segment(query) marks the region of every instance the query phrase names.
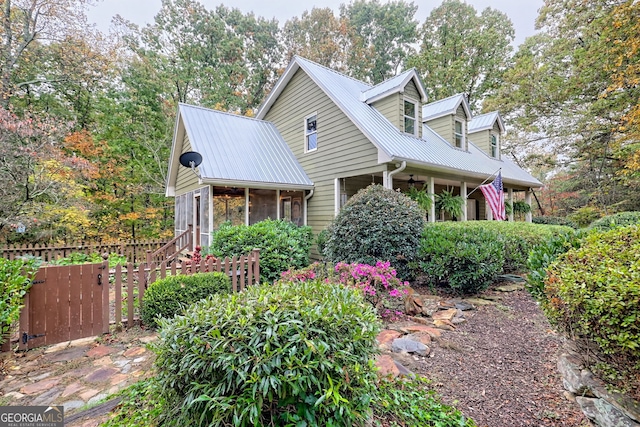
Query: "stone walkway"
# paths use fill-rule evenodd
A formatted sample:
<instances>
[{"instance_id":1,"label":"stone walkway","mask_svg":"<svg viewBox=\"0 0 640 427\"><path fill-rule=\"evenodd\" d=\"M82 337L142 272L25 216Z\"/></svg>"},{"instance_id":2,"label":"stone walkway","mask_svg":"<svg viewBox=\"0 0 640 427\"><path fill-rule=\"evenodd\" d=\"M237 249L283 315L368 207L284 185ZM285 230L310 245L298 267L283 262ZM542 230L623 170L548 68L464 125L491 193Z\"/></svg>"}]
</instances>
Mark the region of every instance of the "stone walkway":
<instances>
[{"instance_id":1,"label":"stone walkway","mask_svg":"<svg viewBox=\"0 0 640 427\"><path fill-rule=\"evenodd\" d=\"M146 377L150 374L155 354L146 348L146 344L156 340L155 333L137 328L113 335L81 339L21 353L5 353L0 355L0 366L4 371L0 376L0 405L62 405L65 409L65 417L94 406L125 387ZM65 425L86 427L99 425L102 419L93 419Z\"/></svg>"}]
</instances>

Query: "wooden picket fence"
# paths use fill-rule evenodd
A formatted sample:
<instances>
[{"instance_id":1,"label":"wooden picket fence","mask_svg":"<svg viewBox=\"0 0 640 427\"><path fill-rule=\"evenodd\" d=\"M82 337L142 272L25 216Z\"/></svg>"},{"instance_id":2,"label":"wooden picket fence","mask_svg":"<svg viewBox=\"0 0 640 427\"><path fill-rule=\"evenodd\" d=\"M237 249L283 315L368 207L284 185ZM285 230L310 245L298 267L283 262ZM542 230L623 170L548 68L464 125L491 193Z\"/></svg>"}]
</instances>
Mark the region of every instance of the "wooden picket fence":
<instances>
[{"instance_id":1,"label":"wooden picket fence","mask_svg":"<svg viewBox=\"0 0 640 427\"><path fill-rule=\"evenodd\" d=\"M238 257L203 260L200 264L169 262L135 264L131 262L109 269L108 263L40 267L31 288L25 297L25 306L21 312L19 330L19 348L23 350L107 333L111 325L130 327L140 319L140 311L145 291L152 283L169 275L183 274L188 275L201 272L222 272L230 276L233 291L238 292L260 281L260 251L256 249L249 254ZM9 346L4 346L2 350L7 351Z\"/></svg>"},{"instance_id":2,"label":"wooden picket fence","mask_svg":"<svg viewBox=\"0 0 640 427\"><path fill-rule=\"evenodd\" d=\"M146 261L148 251L154 252L167 245L167 240L147 240L143 241L126 241L114 243L95 242L91 243L84 242L72 243L51 246L43 244L13 245L6 245L0 248L0 257L12 260L22 256L29 255L41 258L45 262L49 262L66 257L73 253L78 253L89 254L96 253L105 254L116 253L126 257L128 261L136 263Z\"/></svg>"}]
</instances>

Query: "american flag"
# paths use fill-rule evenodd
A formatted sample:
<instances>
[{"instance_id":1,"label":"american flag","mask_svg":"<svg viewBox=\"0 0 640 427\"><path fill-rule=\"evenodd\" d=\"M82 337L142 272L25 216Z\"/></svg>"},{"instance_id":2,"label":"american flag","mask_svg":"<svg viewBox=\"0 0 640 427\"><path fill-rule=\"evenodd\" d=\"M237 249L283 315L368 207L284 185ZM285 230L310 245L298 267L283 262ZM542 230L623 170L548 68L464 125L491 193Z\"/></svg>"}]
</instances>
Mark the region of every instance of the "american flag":
<instances>
[{"instance_id":1,"label":"american flag","mask_svg":"<svg viewBox=\"0 0 640 427\"><path fill-rule=\"evenodd\" d=\"M493 218L497 220L506 220L504 199L503 182L502 184L501 170L492 183L479 186L484 196L488 203L493 214Z\"/></svg>"}]
</instances>

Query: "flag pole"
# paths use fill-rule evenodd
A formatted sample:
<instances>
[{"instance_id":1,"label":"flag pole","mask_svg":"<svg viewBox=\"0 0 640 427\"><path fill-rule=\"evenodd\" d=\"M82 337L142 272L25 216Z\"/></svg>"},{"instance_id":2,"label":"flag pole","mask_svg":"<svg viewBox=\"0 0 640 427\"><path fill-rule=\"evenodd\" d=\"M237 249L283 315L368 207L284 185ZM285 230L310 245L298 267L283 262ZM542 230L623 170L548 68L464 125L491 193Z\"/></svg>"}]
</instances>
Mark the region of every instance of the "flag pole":
<instances>
[{"instance_id":1,"label":"flag pole","mask_svg":"<svg viewBox=\"0 0 640 427\"><path fill-rule=\"evenodd\" d=\"M473 189L472 191L467 194L467 198L481 186L483 185L492 178L494 178L501 170L501 168L500 168L497 170L490 176L486 179L480 184Z\"/></svg>"}]
</instances>

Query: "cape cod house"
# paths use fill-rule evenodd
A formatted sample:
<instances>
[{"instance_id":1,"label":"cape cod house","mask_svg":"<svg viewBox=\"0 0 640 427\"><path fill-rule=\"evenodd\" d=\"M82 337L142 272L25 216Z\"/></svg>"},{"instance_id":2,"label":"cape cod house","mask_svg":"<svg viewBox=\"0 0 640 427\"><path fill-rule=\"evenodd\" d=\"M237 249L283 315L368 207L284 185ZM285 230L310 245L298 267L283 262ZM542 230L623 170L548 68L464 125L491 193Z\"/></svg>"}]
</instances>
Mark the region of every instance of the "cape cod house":
<instances>
[{"instance_id":1,"label":"cape cod house","mask_svg":"<svg viewBox=\"0 0 640 427\"><path fill-rule=\"evenodd\" d=\"M500 169L508 201L516 190L525 192L525 201L531 203L531 189L541 187L540 181L499 154L504 126L498 112L472 117L466 98L460 94L428 104L423 84L415 70L411 69L376 86L372 86L300 57L294 57L254 118L250 118L185 104L179 104L169 165L166 195L175 198L176 236L193 224L195 242L208 246L210 233L226 220L236 224L252 224L267 218L281 218L311 226L316 234L326 227L348 198L372 182L404 191L411 185L425 185L431 195L446 189L467 196L461 220L492 219L481 192L472 190ZM190 169L181 166L179 160L181 154L192 151L202 154L202 163ZM433 206L427 216L431 222L439 219Z\"/></svg>"}]
</instances>

